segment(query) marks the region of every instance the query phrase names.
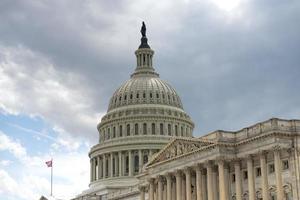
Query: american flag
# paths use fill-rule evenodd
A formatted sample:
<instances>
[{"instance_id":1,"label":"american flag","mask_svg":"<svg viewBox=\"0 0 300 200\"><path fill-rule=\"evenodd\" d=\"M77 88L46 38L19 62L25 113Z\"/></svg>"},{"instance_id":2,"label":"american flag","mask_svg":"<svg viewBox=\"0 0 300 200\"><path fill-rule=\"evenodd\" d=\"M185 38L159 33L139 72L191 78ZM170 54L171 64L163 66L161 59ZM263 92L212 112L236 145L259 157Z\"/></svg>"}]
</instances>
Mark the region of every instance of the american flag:
<instances>
[{"instance_id":1,"label":"american flag","mask_svg":"<svg viewBox=\"0 0 300 200\"><path fill-rule=\"evenodd\" d=\"M44 162L46 163L47 167L52 167L52 160Z\"/></svg>"}]
</instances>

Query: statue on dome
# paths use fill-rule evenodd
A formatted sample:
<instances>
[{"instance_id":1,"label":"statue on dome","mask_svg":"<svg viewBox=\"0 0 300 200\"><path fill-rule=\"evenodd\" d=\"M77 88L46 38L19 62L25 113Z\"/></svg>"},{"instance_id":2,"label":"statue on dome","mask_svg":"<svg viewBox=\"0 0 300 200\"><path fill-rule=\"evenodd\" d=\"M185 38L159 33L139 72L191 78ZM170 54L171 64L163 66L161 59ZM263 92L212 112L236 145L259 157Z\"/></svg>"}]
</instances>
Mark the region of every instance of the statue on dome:
<instances>
[{"instance_id":1,"label":"statue on dome","mask_svg":"<svg viewBox=\"0 0 300 200\"><path fill-rule=\"evenodd\" d=\"M141 31L140 31L142 35L142 37L146 37L146 26L143 20L142 24Z\"/></svg>"}]
</instances>

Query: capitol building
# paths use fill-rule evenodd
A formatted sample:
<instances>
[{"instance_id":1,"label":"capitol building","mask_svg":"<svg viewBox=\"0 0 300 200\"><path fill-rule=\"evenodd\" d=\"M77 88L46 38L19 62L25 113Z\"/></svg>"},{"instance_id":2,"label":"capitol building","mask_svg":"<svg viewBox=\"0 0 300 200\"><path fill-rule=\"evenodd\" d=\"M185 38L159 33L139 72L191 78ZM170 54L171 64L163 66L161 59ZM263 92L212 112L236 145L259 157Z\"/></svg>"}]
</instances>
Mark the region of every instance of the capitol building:
<instances>
[{"instance_id":1,"label":"capitol building","mask_svg":"<svg viewBox=\"0 0 300 200\"><path fill-rule=\"evenodd\" d=\"M115 91L110 100L107 113L102 118L97 127L99 134L98 144L92 147L89 153L90 161L90 181L89 188L76 196L73 200L300 200L300 120L289 120L273 118L236 131L226 131L218 130L199 137L193 137L194 122L184 110L180 97L172 86L160 78L153 65L154 52L150 47L147 40L145 24L143 22L141 44L135 52L136 58L136 67L130 78Z\"/></svg>"}]
</instances>

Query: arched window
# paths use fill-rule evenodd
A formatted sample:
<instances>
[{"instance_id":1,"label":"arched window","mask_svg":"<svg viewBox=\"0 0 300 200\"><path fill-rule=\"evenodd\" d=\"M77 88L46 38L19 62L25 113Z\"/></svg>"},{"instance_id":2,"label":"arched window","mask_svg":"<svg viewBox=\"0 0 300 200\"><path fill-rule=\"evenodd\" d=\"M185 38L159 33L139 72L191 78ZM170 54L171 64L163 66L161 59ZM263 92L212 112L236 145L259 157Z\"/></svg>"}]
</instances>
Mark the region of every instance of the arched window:
<instances>
[{"instance_id":1,"label":"arched window","mask_svg":"<svg viewBox=\"0 0 300 200\"><path fill-rule=\"evenodd\" d=\"M145 155L143 157L143 164L147 163L148 161L148 157L149 156Z\"/></svg>"},{"instance_id":2,"label":"arched window","mask_svg":"<svg viewBox=\"0 0 300 200\"><path fill-rule=\"evenodd\" d=\"M129 158L127 155L125 158L125 174L128 175L129 171Z\"/></svg>"},{"instance_id":3,"label":"arched window","mask_svg":"<svg viewBox=\"0 0 300 200\"><path fill-rule=\"evenodd\" d=\"M116 127L113 127L113 138L117 137L116 136Z\"/></svg>"},{"instance_id":4,"label":"arched window","mask_svg":"<svg viewBox=\"0 0 300 200\"><path fill-rule=\"evenodd\" d=\"M181 136L183 136L183 126L181 126Z\"/></svg>"},{"instance_id":5,"label":"arched window","mask_svg":"<svg viewBox=\"0 0 300 200\"><path fill-rule=\"evenodd\" d=\"M137 93L136 96L136 98L139 98L139 93Z\"/></svg>"},{"instance_id":6,"label":"arched window","mask_svg":"<svg viewBox=\"0 0 300 200\"><path fill-rule=\"evenodd\" d=\"M104 129L103 136L103 141L107 140L106 139L106 133Z\"/></svg>"},{"instance_id":7,"label":"arched window","mask_svg":"<svg viewBox=\"0 0 300 200\"><path fill-rule=\"evenodd\" d=\"M163 123L160 123L160 135L163 135Z\"/></svg>"},{"instance_id":8,"label":"arched window","mask_svg":"<svg viewBox=\"0 0 300 200\"><path fill-rule=\"evenodd\" d=\"M156 97L159 98L159 93L158 94L157 92Z\"/></svg>"},{"instance_id":9,"label":"arched window","mask_svg":"<svg viewBox=\"0 0 300 200\"><path fill-rule=\"evenodd\" d=\"M130 136L130 124L127 124L127 128L126 131L127 129L126 134L128 136Z\"/></svg>"},{"instance_id":10,"label":"arched window","mask_svg":"<svg viewBox=\"0 0 300 200\"><path fill-rule=\"evenodd\" d=\"M125 95L124 98L124 100L127 100L127 95Z\"/></svg>"},{"instance_id":11,"label":"arched window","mask_svg":"<svg viewBox=\"0 0 300 200\"><path fill-rule=\"evenodd\" d=\"M130 99L134 98L133 97L132 93L131 95L130 93Z\"/></svg>"},{"instance_id":12,"label":"arched window","mask_svg":"<svg viewBox=\"0 0 300 200\"><path fill-rule=\"evenodd\" d=\"M168 124L168 135L171 135L171 126L172 125Z\"/></svg>"},{"instance_id":13,"label":"arched window","mask_svg":"<svg viewBox=\"0 0 300 200\"><path fill-rule=\"evenodd\" d=\"M178 127L179 126L175 125L175 135L178 136Z\"/></svg>"},{"instance_id":14,"label":"arched window","mask_svg":"<svg viewBox=\"0 0 300 200\"><path fill-rule=\"evenodd\" d=\"M110 128L108 128L107 140L108 139L110 139Z\"/></svg>"},{"instance_id":15,"label":"arched window","mask_svg":"<svg viewBox=\"0 0 300 200\"><path fill-rule=\"evenodd\" d=\"M150 98L152 98L152 93L150 93Z\"/></svg>"},{"instance_id":16,"label":"arched window","mask_svg":"<svg viewBox=\"0 0 300 200\"><path fill-rule=\"evenodd\" d=\"M186 128L186 132L185 136L188 136L188 132L189 130L187 126Z\"/></svg>"},{"instance_id":17,"label":"arched window","mask_svg":"<svg viewBox=\"0 0 300 200\"><path fill-rule=\"evenodd\" d=\"M139 172L139 157L140 156L136 155L134 157L134 172L137 173Z\"/></svg>"},{"instance_id":18,"label":"arched window","mask_svg":"<svg viewBox=\"0 0 300 200\"><path fill-rule=\"evenodd\" d=\"M121 138L123 134L122 131L123 133L122 125L120 125L119 128L119 135Z\"/></svg>"},{"instance_id":19,"label":"arched window","mask_svg":"<svg viewBox=\"0 0 300 200\"><path fill-rule=\"evenodd\" d=\"M155 135L155 123L152 123L151 127L152 135Z\"/></svg>"},{"instance_id":20,"label":"arched window","mask_svg":"<svg viewBox=\"0 0 300 200\"><path fill-rule=\"evenodd\" d=\"M138 135L138 124L136 122L135 127L135 135Z\"/></svg>"},{"instance_id":21,"label":"arched window","mask_svg":"<svg viewBox=\"0 0 300 200\"><path fill-rule=\"evenodd\" d=\"M145 122L143 125L143 134L146 135L147 133L147 124Z\"/></svg>"},{"instance_id":22,"label":"arched window","mask_svg":"<svg viewBox=\"0 0 300 200\"><path fill-rule=\"evenodd\" d=\"M143 98L146 98L146 94L144 92L143 94Z\"/></svg>"}]
</instances>

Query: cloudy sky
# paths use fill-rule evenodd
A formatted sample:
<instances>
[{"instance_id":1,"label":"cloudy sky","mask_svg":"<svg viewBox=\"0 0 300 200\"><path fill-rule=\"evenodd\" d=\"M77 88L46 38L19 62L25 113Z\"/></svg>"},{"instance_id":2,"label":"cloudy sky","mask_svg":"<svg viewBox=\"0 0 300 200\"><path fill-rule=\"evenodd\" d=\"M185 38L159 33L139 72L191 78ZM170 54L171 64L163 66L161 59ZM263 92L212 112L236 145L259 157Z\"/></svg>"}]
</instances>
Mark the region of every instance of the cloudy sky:
<instances>
[{"instance_id":1,"label":"cloudy sky","mask_svg":"<svg viewBox=\"0 0 300 200\"><path fill-rule=\"evenodd\" d=\"M217 129L236 130L273 117L292 119L299 118L300 108L300 27L300 2L296 0L163 0L156 3L152 0L117 0L111 1L77 0L28 0L24 1L10 0L0 0L0 200L29 200L36 199L42 194L49 194L50 184L50 170L44 163L53 156L54 162L54 195L61 198L70 198L88 187L89 177L89 162L87 154L90 148L97 140L96 126L102 116L106 111L109 99L115 89L127 79L136 66L134 52L139 45L141 20L146 22L149 44L155 51L155 67L163 79L175 87L182 99L186 112L189 113L196 125L194 135L199 136Z\"/></svg>"}]
</instances>

